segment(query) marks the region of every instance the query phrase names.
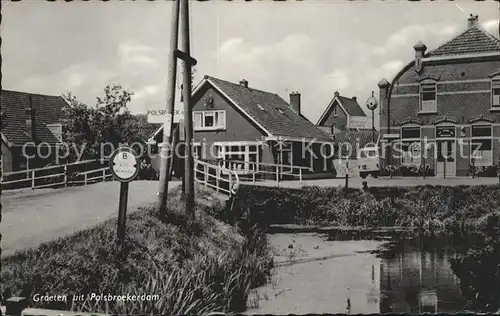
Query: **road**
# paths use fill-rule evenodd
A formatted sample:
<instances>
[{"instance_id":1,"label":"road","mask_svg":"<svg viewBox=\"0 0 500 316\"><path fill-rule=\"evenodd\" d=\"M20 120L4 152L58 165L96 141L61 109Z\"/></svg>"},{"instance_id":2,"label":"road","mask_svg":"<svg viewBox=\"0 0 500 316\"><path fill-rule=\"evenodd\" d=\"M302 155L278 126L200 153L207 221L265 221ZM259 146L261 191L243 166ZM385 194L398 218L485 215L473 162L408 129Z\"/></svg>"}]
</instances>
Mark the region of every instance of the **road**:
<instances>
[{"instance_id":1,"label":"road","mask_svg":"<svg viewBox=\"0 0 500 316\"><path fill-rule=\"evenodd\" d=\"M354 188L362 188L363 181L367 182L368 186L372 187L401 187L408 186L431 185L453 186L464 185L487 185L498 184L499 182L498 178L461 178L457 177L453 178L425 178L427 179L410 177L392 178L377 178L377 179L369 177L365 179L358 178L349 178L348 182L348 186ZM337 178L335 179L307 179L302 182L304 186L337 187L345 187L346 179ZM292 180L294 181L284 181L279 183L278 187L296 188L300 187L299 181ZM256 182L256 184L260 186L276 186L276 181L267 180ZM252 182L242 182L242 184L252 184Z\"/></svg>"},{"instance_id":2,"label":"road","mask_svg":"<svg viewBox=\"0 0 500 316\"><path fill-rule=\"evenodd\" d=\"M32 191L11 192L7 191L2 192L2 222L0 226L0 231L3 235L1 243L2 251L2 257L10 255L16 251L37 246L42 243L82 230L117 216L118 210L118 202L120 186L118 182L107 182L63 189L44 189ZM136 181L130 183L129 189L128 212L136 211L138 207L150 205L156 201L157 181ZM169 186L173 189L178 186L181 182L174 182Z\"/></svg>"}]
</instances>

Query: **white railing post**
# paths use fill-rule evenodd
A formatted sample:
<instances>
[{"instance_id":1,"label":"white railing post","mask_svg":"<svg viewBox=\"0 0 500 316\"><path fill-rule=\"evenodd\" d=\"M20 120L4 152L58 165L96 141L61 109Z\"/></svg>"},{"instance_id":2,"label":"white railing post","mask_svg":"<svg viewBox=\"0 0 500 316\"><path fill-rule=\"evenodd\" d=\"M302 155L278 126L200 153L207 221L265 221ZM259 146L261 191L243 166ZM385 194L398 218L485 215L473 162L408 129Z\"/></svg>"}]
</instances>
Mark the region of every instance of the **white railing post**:
<instances>
[{"instance_id":1,"label":"white railing post","mask_svg":"<svg viewBox=\"0 0 500 316\"><path fill-rule=\"evenodd\" d=\"M87 185L87 173L85 173L84 176L84 184Z\"/></svg>"},{"instance_id":2,"label":"white railing post","mask_svg":"<svg viewBox=\"0 0 500 316\"><path fill-rule=\"evenodd\" d=\"M230 191L232 186L232 172L230 169L229 174L229 183L228 187L229 186L228 190Z\"/></svg>"},{"instance_id":3,"label":"white railing post","mask_svg":"<svg viewBox=\"0 0 500 316\"><path fill-rule=\"evenodd\" d=\"M64 186L66 189L68 180L67 175L67 166L65 163L64 168L64 184L65 182Z\"/></svg>"},{"instance_id":4,"label":"white railing post","mask_svg":"<svg viewBox=\"0 0 500 316\"><path fill-rule=\"evenodd\" d=\"M103 169L102 172L102 181L105 182L105 175L106 169Z\"/></svg>"},{"instance_id":5,"label":"white railing post","mask_svg":"<svg viewBox=\"0 0 500 316\"><path fill-rule=\"evenodd\" d=\"M35 189L35 170L32 170L31 172L32 188L33 189Z\"/></svg>"},{"instance_id":6,"label":"white railing post","mask_svg":"<svg viewBox=\"0 0 500 316\"><path fill-rule=\"evenodd\" d=\"M302 181L302 168L299 168L299 185L302 189L303 184Z\"/></svg>"},{"instance_id":7,"label":"white railing post","mask_svg":"<svg viewBox=\"0 0 500 316\"><path fill-rule=\"evenodd\" d=\"M279 168L280 167L276 166L276 182L280 183L279 182Z\"/></svg>"},{"instance_id":8,"label":"white railing post","mask_svg":"<svg viewBox=\"0 0 500 316\"><path fill-rule=\"evenodd\" d=\"M208 164L205 164L204 167L205 176L204 174L205 182L205 184L208 184L209 177L208 176L209 171Z\"/></svg>"},{"instance_id":9,"label":"white railing post","mask_svg":"<svg viewBox=\"0 0 500 316\"><path fill-rule=\"evenodd\" d=\"M216 192L219 193L219 187L220 183L219 178L220 178L221 170L220 166L217 166L216 169Z\"/></svg>"}]
</instances>

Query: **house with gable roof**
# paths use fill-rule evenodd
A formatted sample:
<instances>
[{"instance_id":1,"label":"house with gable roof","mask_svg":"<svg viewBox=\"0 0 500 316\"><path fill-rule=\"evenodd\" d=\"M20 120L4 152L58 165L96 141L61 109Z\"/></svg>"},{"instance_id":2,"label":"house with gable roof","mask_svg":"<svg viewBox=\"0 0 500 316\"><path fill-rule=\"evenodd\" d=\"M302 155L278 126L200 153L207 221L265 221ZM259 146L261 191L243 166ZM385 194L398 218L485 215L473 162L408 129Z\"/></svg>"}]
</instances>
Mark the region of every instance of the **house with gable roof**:
<instances>
[{"instance_id":1,"label":"house with gable roof","mask_svg":"<svg viewBox=\"0 0 500 316\"><path fill-rule=\"evenodd\" d=\"M335 90L333 99L329 103L325 110L320 117L316 125L329 134L334 134L342 132L372 129L366 114L358 103L356 97L349 98L340 95L338 91Z\"/></svg>"},{"instance_id":2,"label":"house with gable roof","mask_svg":"<svg viewBox=\"0 0 500 316\"><path fill-rule=\"evenodd\" d=\"M2 147L2 168L3 172L10 172L36 168L45 166L54 160L55 149L57 145L62 142L62 130L63 108L67 103L62 97L6 90L2 90L1 95L2 129L1 127Z\"/></svg>"},{"instance_id":3,"label":"house with gable roof","mask_svg":"<svg viewBox=\"0 0 500 316\"><path fill-rule=\"evenodd\" d=\"M438 177L471 176L473 166L488 167L498 165L500 152L500 39L481 28L479 24L478 16L471 15L468 19L468 28L434 50L428 51L426 45L420 41L414 45L415 58L400 70L390 84L385 78L379 82L380 94L380 119L385 165L430 166Z\"/></svg>"},{"instance_id":4,"label":"house with gable roof","mask_svg":"<svg viewBox=\"0 0 500 316\"><path fill-rule=\"evenodd\" d=\"M290 93L290 104L276 94L254 88L245 80L235 83L209 76L205 76L193 91L192 101L193 103L194 153L197 158L204 160L219 160L267 163L283 165L283 172L297 172L291 167L298 166L309 168L311 174L332 175L333 171L332 157L333 147L332 138L308 120L301 112L301 95L297 92ZM154 142L162 142L163 126L153 136ZM251 168L249 163L240 165L238 170L242 173L250 172ZM156 159L155 168L160 168Z\"/></svg>"}]
</instances>

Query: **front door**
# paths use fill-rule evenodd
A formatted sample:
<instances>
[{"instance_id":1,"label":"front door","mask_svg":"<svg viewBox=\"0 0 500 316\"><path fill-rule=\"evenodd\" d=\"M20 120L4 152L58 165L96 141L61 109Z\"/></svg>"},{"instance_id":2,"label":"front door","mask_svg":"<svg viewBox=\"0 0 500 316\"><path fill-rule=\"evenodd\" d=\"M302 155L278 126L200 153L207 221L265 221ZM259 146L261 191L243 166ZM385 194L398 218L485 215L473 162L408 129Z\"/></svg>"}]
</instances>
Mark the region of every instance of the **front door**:
<instances>
[{"instance_id":1,"label":"front door","mask_svg":"<svg viewBox=\"0 0 500 316\"><path fill-rule=\"evenodd\" d=\"M456 144L454 140L441 140L437 142L437 149L436 172L436 176L445 178L448 177L453 177L457 174L455 173L456 169Z\"/></svg>"}]
</instances>

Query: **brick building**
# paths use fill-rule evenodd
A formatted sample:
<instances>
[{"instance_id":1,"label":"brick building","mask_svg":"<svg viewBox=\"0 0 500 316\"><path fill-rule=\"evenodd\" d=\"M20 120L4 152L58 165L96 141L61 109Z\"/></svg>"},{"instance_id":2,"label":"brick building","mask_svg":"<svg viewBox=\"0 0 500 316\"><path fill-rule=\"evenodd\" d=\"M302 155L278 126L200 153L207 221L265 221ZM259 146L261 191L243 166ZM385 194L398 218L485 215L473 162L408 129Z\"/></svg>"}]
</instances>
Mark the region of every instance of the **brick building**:
<instances>
[{"instance_id":1,"label":"brick building","mask_svg":"<svg viewBox=\"0 0 500 316\"><path fill-rule=\"evenodd\" d=\"M379 82L380 94L380 122L382 137L383 164L415 166L428 165L435 171L436 176L469 176L472 172L471 165L480 166L493 166L499 163L500 145L500 40L478 26L478 15L468 17L468 26L466 30L437 48L428 52L424 43L420 42L414 45L415 59L400 70L391 83L384 79Z\"/></svg>"},{"instance_id":2,"label":"brick building","mask_svg":"<svg viewBox=\"0 0 500 316\"><path fill-rule=\"evenodd\" d=\"M234 83L209 76L205 76L201 83L194 89L192 99L193 104L194 156L203 160L243 161L248 163L237 164L238 171L243 174L251 171L250 162L270 163L283 165L283 172L292 172L292 166L298 166L310 168L310 174L317 174L331 175L333 171L330 152L333 148L332 139L325 133L301 114L301 95L296 92L290 94L290 104L276 94L256 89L250 86L246 80ZM152 137L158 143L162 141L163 126ZM157 158L154 162L156 170L159 166Z\"/></svg>"}]
</instances>

